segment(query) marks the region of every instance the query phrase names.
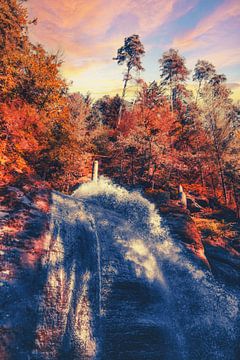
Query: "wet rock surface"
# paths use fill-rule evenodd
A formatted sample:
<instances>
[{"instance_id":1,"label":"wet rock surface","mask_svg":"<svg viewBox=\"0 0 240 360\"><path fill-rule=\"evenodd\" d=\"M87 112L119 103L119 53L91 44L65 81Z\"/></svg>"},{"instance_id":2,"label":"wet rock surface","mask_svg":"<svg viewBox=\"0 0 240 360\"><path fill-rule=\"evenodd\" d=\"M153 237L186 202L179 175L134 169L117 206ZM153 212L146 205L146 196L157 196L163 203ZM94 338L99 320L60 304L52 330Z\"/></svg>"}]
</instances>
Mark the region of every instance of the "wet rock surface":
<instances>
[{"instance_id":1,"label":"wet rock surface","mask_svg":"<svg viewBox=\"0 0 240 360\"><path fill-rule=\"evenodd\" d=\"M223 248L217 246L213 246L209 244L205 244L205 254L208 259L213 273L218 279L223 281L227 284L236 286L240 289L240 256L236 254L232 254L231 252Z\"/></svg>"},{"instance_id":2,"label":"wet rock surface","mask_svg":"<svg viewBox=\"0 0 240 360\"><path fill-rule=\"evenodd\" d=\"M201 236L190 214L190 210L184 209L179 206L173 205L175 206L168 206L160 207L160 212L166 224L169 228L171 232L174 237L179 239L179 241L183 243L187 248L209 268L210 266L207 258L205 254L205 250L201 238Z\"/></svg>"},{"instance_id":3,"label":"wet rock surface","mask_svg":"<svg viewBox=\"0 0 240 360\"><path fill-rule=\"evenodd\" d=\"M1 359L26 359L33 344L35 337L35 330L38 319L38 306L45 280L44 275L40 270L42 257L48 249L49 209L51 194L47 189L31 188L30 193L28 187L26 190L27 196L23 190L13 187L1 189L0 195L1 199L1 210L5 213L1 218L0 245L0 256L1 260L0 277L0 303L1 317L0 330L1 334L0 349L0 355Z\"/></svg>"},{"instance_id":4,"label":"wet rock surface","mask_svg":"<svg viewBox=\"0 0 240 360\"><path fill-rule=\"evenodd\" d=\"M205 237L198 229L194 220L195 212L195 208L191 213L191 205L189 209L185 209L173 202L168 204L164 204L159 207L160 214L161 214L173 237L177 238L181 242L199 259L210 269L213 274L219 281L239 287L240 287L240 252L239 246L240 238L238 234L240 234L238 221L234 225L230 222L231 227L235 230L235 239L219 238L215 235L215 237ZM209 219L210 220L216 216L218 220L224 221L225 212L220 212L215 215L202 213L202 214L196 216ZM203 206L208 206L208 202L203 199L197 199L197 203ZM230 220L233 219L227 211L227 219L230 216ZM205 229L206 235L209 235ZM201 212L203 210L199 208Z\"/></svg>"},{"instance_id":5,"label":"wet rock surface","mask_svg":"<svg viewBox=\"0 0 240 360\"><path fill-rule=\"evenodd\" d=\"M201 251L203 246L195 233L187 211L165 213L164 220L160 219L153 206L138 194L131 194L108 183L86 185L72 197L43 190L31 194L10 189L8 199L5 192L2 208L1 267L1 297L0 354L2 359L47 359L148 360L193 360L216 359L237 360L239 353L239 323L237 283L232 283L232 289L227 289L215 280L202 262L197 262L183 246L190 246L190 250ZM227 274L235 274L240 264L235 256L230 271L222 269L222 264L229 266L229 257L224 253L217 253L209 246L205 246L205 254L219 281Z\"/></svg>"}]
</instances>

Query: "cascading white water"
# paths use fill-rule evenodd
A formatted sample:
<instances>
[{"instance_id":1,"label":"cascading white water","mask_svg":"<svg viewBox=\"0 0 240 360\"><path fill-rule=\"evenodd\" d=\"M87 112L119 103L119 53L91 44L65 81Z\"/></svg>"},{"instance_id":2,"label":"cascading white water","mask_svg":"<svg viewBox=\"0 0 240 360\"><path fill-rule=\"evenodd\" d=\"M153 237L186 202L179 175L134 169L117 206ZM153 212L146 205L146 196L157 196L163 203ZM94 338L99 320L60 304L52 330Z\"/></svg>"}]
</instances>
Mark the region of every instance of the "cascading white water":
<instances>
[{"instance_id":1,"label":"cascading white water","mask_svg":"<svg viewBox=\"0 0 240 360\"><path fill-rule=\"evenodd\" d=\"M97 265L98 283L98 312L100 317L102 313L102 295L101 297L102 289L102 277L101 258L101 248L100 239L99 239L95 224L93 216L91 216L91 223L94 230L96 242L97 256Z\"/></svg>"},{"instance_id":2,"label":"cascading white water","mask_svg":"<svg viewBox=\"0 0 240 360\"><path fill-rule=\"evenodd\" d=\"M109 180L101 179L98 183L83 184L72 196L81 200L88 208L94 218L102 249L103 258L102 262L103 276L108 276L108 280L103 281L103 291L107 293L103 299L103 309L105 304L105 327L113 342L111 321L115 319L120 329L124 328L124 318L123 323L107 308L111 306L111 294L116 295L113 290L114 283L131 281L151 289L149 293L152 298L151 309L148 313L148 305L141 307L141 316L136 312L135 325L141 323L139 328L144 333L147 328L156 326L159 330L165 329L165 334L167 345L157 346L151 343L151 339L144 339L146 346L142 345L136 348L124 353L125 337L118 332L118 341L123 337L122 352L119 359L135 358L154 359L162 358L166 359L237 359L237 346L238 335L237 331L238 311L238 296L217 283L208 271L200 268L193 261L186 250L170 236L153 205L136 192L131 193L124 189L114 185ZM116 357L119 350L109 349L109 340L105 338L103 346L103 358ZM131 335L137 343L138 328L134 337L134 329ZM124 270L125 262L132 268L128 271ZM116 254L121 254L122 260L116 259ZM113 274L109 276L109 267L112 267ZM133 290L129 285L128 294ZM151 352L151 346L157 350ZM127 300L122 299L127 307ZM162 357L157 356L162 350ZM116 301L116 312L119 305Z\"/></svg>"},{"instance_id":3,"label":"cascading white water","mask_svg":"<svg viewBox=\"0 0 240 360\"><path fill-rule=\"evenodd\" d=\"M217 283L209 272L197 266L184 248L171 237L166 227L152 204L136 192L129 192L105 179L81 185L71 197L55 194L53 199L52 214L52 226L53 240L59 251L51 261L46 258L46 266L52 291L56 295L62 293L62 301L57 310L50 308L54 315L51 326L60 330L57 339L59 345L58 351L54 354L44 350L44 359L61 359L142 360L199 360L210 359L237 360L239 352L237 324L239 320L238 305L238 294ZM48 309L44 301L42 308L42 325L47 323Z\"/></svg>"}]
</instances>

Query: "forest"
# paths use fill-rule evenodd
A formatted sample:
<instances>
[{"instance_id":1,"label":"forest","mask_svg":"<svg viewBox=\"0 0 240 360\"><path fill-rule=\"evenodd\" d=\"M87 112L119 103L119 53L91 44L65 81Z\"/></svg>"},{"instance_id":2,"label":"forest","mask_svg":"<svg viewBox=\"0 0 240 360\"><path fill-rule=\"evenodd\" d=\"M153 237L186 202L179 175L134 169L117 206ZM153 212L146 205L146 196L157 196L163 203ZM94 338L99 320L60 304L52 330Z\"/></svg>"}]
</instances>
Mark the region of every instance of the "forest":
<instances>
[{"instance_id":1,"label":"forest","mask_svg":"<svg viewBox=\"0 0 240 360\"><path fill-rule=\"evenodd\" d=\"M174 191L181 183L186 190L197 191L208 197L213 197L240 216L240 133L239 129L240 113L239 103L233 103L225 74L219 74L215 66L206 60L199 59L191 72L187 67L185 59L177 49L170 49L159 55L159 78L148 84L143 79L144 71L142 60L145 53L144 47L139 36L135 34L123 39L123 44L116 52L116 67L121 65L124 72L122 94L111 97L106 95L99 99L92 99L91 94L71 93L69 84L61 75L61 55L48 53L41 44L33 44L28 37L32 27L37 25L37 19L30 20L23 0L0 0L0 21L1 25L0 42L0 147L1 185L20 184L29 179L43 183L52 188L69 194L79 184L85 181L91 170L92 159L98 159L100 163L100 173L112 179L117 183L150 191ZM128 100L127 91L130 84L134 85L136 93L134 100Z\"/></svg>"},{"instance_id":2,"label":"forest","mask_svg":"<svg viewBox=\"0 0 240 360\"><path fill-rule=\"evenodd\" d=\"M233 54L221 39L231 36L227 22L222 22L222 13L230 21L239 20L240 6L236 0L225 1L159 0L93 1L67 0L0 0L0 314L0 360L240 360L240 354L240 136L240 102L234 99L231 75L238 76L230 62L228 78L206 56L192 56L192 70L188 64L188 52L183 53L169 39L164 43L174 45L163 47L161 40L147 61L151 41L155 41L156 31L150 39L142 29L150 24L146 21L158 10L156 25L163 38L162 11L169 29L175 21L183 32L195 24L205 41L204 27L211 28L210 37L221 26L217 41L230 58ZM64 53L51 51L53 43L61 33L73 46L74 62L84 67L87 58L94 63L85 73L89 87L94 92L91 82L101 82L101 98L84 91L75 92L76 87L64 77ZM121 89L106 92L103 86L110 68L121 83ZM154 61L157 75L154 81L146 81L149 64L153 65L155 50L159 50L158 61ZM102 69L96 65L94 55L99 47L107 60ZM93 48L78 62L80 42ZM43 21L31 15L29 2L40 8L37 16L46 16ZM38 44L33 34L37 26L46 43ZM97 36L100 27L106 20L105 35ZM93 78L97 71L105 73L101 80ZM129 19L134 23L119 32ZM75 83L81 90L80 78L75 77ZM45 27L50 26L50 36L45 35ZM136 19L144 24L138 28ZM85 33L80 29L85 23Z\"/></svg>"}]
</instances>

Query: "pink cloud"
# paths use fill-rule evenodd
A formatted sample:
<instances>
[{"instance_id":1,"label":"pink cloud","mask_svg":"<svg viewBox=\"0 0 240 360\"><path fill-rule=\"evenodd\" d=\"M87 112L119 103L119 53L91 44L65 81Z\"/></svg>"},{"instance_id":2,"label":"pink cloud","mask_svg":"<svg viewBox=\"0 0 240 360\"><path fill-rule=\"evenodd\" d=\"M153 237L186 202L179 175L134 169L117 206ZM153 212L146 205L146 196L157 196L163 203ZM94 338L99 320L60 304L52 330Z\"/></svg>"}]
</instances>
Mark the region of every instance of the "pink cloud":
<instances>
[{"instance_id":1,"label":"pink cloud","mask_svg":"<svg viewBox=\"0 0 240 360\"><path fill-rule=\"evenodd\" d=\"M151 0L71 0L29 0L27 4L31 18L38 17L38 26L31 26L30 35L33 42L40 42L51 52L61 51L64 62L61 70L64 77L75 82L72 88L76 89L76 86L81 86L81 90L86 88L93 89L96 82L93 78L102 74L102 78L98 80L101 88L109 80L112 84L116 75L118 79L118 86L121 86L122 76L122 69L117 72L117 65L115 68L115 74L109 74L109 66L113 63L112 59L116 54L117 49L122 45L124 37L136 32L143 38L171 19L172 20L177 18L188 12L199 0ZM147 49L149 44L145 44Z\"/></svg>"},{"instance_id":2,"label":"pink cloud","mask_svg":"<svg viewBox=\"0 0 240 360\"><path fill-rule=\"evenodd\" d=\"M131 33L137 32L142 37L148 35L171 18L175 18L190 10L198 0L192 0L190 5L188 0L123 0L119 1L113 0L92 0L88 1L84 0L29 0L28 5L31 17L38 17L38 26L31 29L32 39L42 43L50 49L55 50L59 48L63 50L67 58L74 56L91 57L91 56L112 57L112 50L114 50L122 44L123 38ZM123 17L129 17L129 23L123 21ZM122 28L117 24L122 21ZM179 2L183 5L179 7ZM134 24L131 22L134 18Z\"/></svg>"},{"instance_id":3,"label":"pink cloud","mask_svg":"<svg viewBox=\"0 0 240 360\"><path fill-rule=\"evenodd\" d=\"M199 47L203 47L210 42L207 41L209 40L212 42L214 41L216 33L219 34L223 25L229 22L233 27L236 22L240 23L239 22L240 10L240 4L239 0L225 0L214 12L205 18L200 21L194 29L192 29L183 35L174 39L172 46L175 47L188 50ZM224 35L229 34L225 31Z\"/></svg>"}]
</instances>

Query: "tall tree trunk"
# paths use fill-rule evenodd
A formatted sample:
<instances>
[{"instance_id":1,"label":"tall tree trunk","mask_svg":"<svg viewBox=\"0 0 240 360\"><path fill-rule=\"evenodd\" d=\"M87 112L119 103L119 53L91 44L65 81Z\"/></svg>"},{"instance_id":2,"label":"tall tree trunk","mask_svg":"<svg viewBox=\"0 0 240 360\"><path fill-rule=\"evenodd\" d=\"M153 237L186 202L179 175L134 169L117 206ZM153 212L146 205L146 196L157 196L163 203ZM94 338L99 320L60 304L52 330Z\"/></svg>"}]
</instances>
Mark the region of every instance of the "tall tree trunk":
<instances>
[{"instance_id":1,"label":"tall tree trunk","mask_svg":"<svg viewBox=\"0 0 240 360\"><path fill-rule=\"evenodd\" d=\"M211 117L210 122L213 139L213 142L217 160L218 166L221 182L224 198L225 203L227 206L227 194L225 181L224 177L224 173L223 169L221 156L220 154L219 145L215 129L213 122L213 120Z\"/></svg>"},{"instance_id":2,"label":"tall tree trunk","mask_svg":"<svg viewBox=\"0 0 240 360\"><path fill-rule=\"evenodd\" d=\"M130 71L130 67L128 65L127 73L125 78L124 83L122 94L122 100L124 100L125 99L127 84L129 80ZM123 103L121 103L119 110L119 114L117 124L117 128L120 124L122 115Z\"/></svg>"},{"instance_id":3,"label":"tall tree trunk","mask_svg":"<svg viewBox=\"0 0 240 360\"><path fill-rule=\"evenodd\" d=\"M199 81L199 84L196 96L196 105L198 101L198 97L199 95L202 82L203 81Z\"/></svg>"},{"instance_id":4,"label":"tall tree trunk","mask_svg":"<svg viewBox=\"0 0 240 360\"><path fill-rule=\"evenodd\" d=\"M151 139L150 137L149 144L149 151L148 166L148 183L150 180L150 176L151 176L150 172L151 168L152 152L152 144Z\"/></svg>"},{"instance_id":5,"label":"tall tree trunk","mask_svg":"<svg viewBox=\"0 0 240 360\"><path fill-rule=\"evenodd\" d=\"M218 162L219 170L221 181L223 192L225 204L227 205L227 193L225 181L224 176L224 174L221 161L219 154L217 154Z\"/></svg>"},{"instance_id":6,"label":"tall tree trunk","mask_svg":"<svg viewBox=\"0 0 240 360\"><path fill-rule=\"evenodd\" d=\"M204 181L203 170L202 165L200 159L198 162L199 164L200 174L202 186L203 188L205 186Z\"/></svg>"},{"instance_id":7,"label":"tall tree trunk","mask_svg":"<svg viewBox=\"0 0 240 360\"><path fill-rule=\"evenodd\" d=\"M133 158L134 160L133 154L132 152L131 157L131 174L132 172L131 176L132 174L132 179L131 180L133 186L134 184L134 162Z\"/></svg>"},{"instance_id":8,"label":"tall tree trunk","mask_svg":"<svg viewBox=\"0 0 240 360\"><path fill-rule=\"evenodd\" d=\"M236 214L238 219L240 219L240 208L239 199L237 194L237 190L235 185L233 182L233 190L234 198L236 206Z\"/></svg>"},{"instance_id":9,"label":"tall tree trunk","mask_svg":"<svg viewBox=\"0 0 240 360\"><path fill-rule=\"evenodd\" d=\"M125 80L124 79L124 83L122 95L122 99L123 99L125 98L127 85L129 78L130 71L130 67L128 67L128 68Z\"/></svg>"},{"instance_id":10,"label":"tall tree trunk","mask_svg":"<svg viewBox=\"0 0 240 360\"><path fill-rule=\"evenodd\" d=\"M211 172L210 176L211 178L212 190L213 188L214 197L216 197L216 188L214 182L213 176Z\"/></svg>"},{"instance_id":11,"label":"tall tree trunk","mask_svg":"<svg viewBox=\"0 0 240 360\"><path fill-rule=\"evenodd\" d=\"M218 166L220 178L221 179L221 183L224 197L224 201L227 206L227 191L224 177L224 173L222 164L221 157L219 151L219 149L217 145L216 141L214 141L215 150L217 159Z\"/></svg>"}]
</instances>

